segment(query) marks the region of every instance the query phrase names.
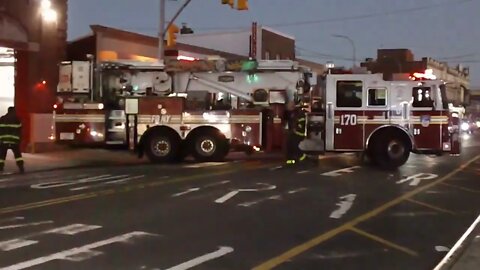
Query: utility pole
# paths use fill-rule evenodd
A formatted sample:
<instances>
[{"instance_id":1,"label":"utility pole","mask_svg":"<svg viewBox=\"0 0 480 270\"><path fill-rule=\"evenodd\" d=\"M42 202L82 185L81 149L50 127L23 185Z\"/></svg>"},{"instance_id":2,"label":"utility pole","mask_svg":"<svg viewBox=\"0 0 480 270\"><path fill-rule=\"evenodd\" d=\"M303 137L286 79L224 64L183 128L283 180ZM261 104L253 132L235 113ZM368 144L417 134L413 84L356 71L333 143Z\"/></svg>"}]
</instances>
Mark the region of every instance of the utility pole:
<instances>
[{"instance_id":1,"label":"utility pole","mask_svg":"<svg viewBox=\"0 0 480 270\"><path fill-rule=\"evenodd\" d=\"M166 11L165 8L166 4L166 0L160 0L160 12L159 31L159 47L158 58L159 62L164 60L164 50L165 44L164 46L165 26L165 15Z\"/></svg>"}]
</instances>

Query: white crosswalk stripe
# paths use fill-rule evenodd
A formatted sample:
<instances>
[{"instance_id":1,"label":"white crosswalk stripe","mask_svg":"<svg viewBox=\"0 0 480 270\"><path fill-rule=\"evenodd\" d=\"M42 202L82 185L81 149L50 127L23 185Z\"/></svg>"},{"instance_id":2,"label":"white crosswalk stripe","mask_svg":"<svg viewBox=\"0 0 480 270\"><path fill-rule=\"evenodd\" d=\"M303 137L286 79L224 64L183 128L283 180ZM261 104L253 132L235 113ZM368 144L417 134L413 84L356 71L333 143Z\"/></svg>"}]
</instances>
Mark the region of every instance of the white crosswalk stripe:
<instances>
[{"instance_id":1,"label":"white crosswalk stripe","mask_svg":"<svg viewBox=\"0 0 480 270\"><path fill-rule=\"evenodd\" d=\"M0 242L0 251L9 251L33 245L38 243L39 241L31 239L41 236L49 234L66 235L71 236L90 231L102 228L103 227L98 225L76 224L72 224L60 227L46 230L25 235L16 238L3 241ZM15 224L13 224L11 229L16 229Z\"/></svg>"}]
</instances>

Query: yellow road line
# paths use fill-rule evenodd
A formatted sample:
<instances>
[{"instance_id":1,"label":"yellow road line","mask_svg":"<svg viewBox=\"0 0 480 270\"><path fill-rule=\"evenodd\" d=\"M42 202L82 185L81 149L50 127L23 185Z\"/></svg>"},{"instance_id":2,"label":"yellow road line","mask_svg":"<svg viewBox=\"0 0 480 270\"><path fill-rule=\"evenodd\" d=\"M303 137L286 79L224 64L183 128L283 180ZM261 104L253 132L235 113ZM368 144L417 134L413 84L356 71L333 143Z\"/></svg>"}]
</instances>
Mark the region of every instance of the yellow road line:
<instances>
[{"instance_id":1,"label":"yellow road line","mask_svg":"<svg viewBox=\"0 0 480 270\"><path fill-rule=\"evenodd\" d=\"M176 178L169 181L165 180L157 181L148 183L144 183L126 186L120 188L103 190L95 192L86 193L63 197L47 200L1 208L0 209L0 215L10 213L44 207L53 205L57 205L75 201L76 201L114 194L118 194L144 189L150 187L154 187L196 180L207 177L212 177L231 173L242 170L251 170L263 168L271 165L272 164L267 165L249 164L249 167L245 166L240 169L230 169L223 171L212 173L199 174Z\"/></svg>"},{"instance_id":2,"label":"yellow road line","mask_svg":"<svg viewBox=\"0 0 480 270\"><path fill-rule=\"evenodd\" d=\"M467 191L473 193L480 193L480 190L472 189L461 186L455 185L456 184L445 183L441 183L442 185L455 188L460 190Z\"/></svg>"},{"instance_id":3,"label":"yellow road line","mask_svg":"<svg viewBox=\"0 0 480 270\"><path fill-rule=\"evenodd\" d=\"M446 213L454 215L456 215L456 213L452 211L442 208L432 205L431 204L419 201L409 198L410 199L406 199L406 201L420 205L437 211Z\"/></svg>"},{"instance_id":4,"label":"yellow road line","mask_svg":"<svg viewBox=\"0 0 480 270\"><path fill-rule=\"evenodd\" d=\"M400 251L412 256L418 256L417 252L405 247L396 244L380 237L367 232L363 230L359 229L355 227L351 227L350 230L365 237L380 243L386 246Z\"/></svg>"},{"instance_id":5,"label":"yellow road line","mask_svg":"<svg viewBox=\"0 0 480 270\"><path fill-rule=\"evenodd\" d=\"M262 270L271 269L314 247L323 242L330 239L339 234L353 227L362 222L372 218L411 197L412 197L441 183L463 170L471 164L479 159L480 159L480 154L475 157L453 171L441 178L428 184L426 184L400 196L362 215L331 230L317 236L310 240L292 248L277 256L268 260L253 268L253 270Z\"/></svg>"}]
</instances>

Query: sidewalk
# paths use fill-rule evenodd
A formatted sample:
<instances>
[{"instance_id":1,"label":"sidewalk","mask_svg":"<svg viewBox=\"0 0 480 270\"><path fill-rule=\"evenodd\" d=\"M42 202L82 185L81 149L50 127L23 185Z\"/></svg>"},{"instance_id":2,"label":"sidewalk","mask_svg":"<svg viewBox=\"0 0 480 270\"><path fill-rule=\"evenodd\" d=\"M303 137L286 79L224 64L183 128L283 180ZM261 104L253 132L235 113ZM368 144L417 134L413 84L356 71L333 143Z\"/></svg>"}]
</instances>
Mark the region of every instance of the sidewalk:
<instances>
[{"instance_id":1,"label":"sidewalk","mask_svg":"<svg viewBox=\"0 0 480 270\"><path fill-rule=\"evenodd\" d=\"M26 173L79 167L117 166L125 165L146 164L148 163L147 159L140 159L135 155L132 152L119 150L93 149L70 149L56 152L31 154L26 153L22 153L25 164ZM7 156L5 168L5 173L16 173L18 171L13 154L10 150Z\"/></svg>"},{"instance_id":2,"label":"sidewalk","mask_svg":"<svg viewBox=\"0 0 480 270\"><path fill-rule=\"evenodd\" d=\"M434 270L476 270L480 269L480 215L476 220L455 245L440 263L436 266Z\"/></svg>"}]
</instances>

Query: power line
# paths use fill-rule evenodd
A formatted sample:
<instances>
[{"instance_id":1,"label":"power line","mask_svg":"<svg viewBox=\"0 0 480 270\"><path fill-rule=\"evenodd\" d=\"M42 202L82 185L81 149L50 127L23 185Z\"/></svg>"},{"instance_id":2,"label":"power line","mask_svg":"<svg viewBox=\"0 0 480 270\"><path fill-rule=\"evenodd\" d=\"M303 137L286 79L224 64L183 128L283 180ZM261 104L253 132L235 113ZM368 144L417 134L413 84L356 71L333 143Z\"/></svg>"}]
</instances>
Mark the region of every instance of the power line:
<instances>
[{"instance_id":1,"label":"power line","mask_svg":"<svg viewBox=\"0 0 480 270\"><path fill-rule=\"evenodd\" d=\"M446 6L455 5L460 5L468 3L474 0L453 0L448 2L444 3L433 4L415 7L416 8L410 8L402 9L380 12L350 16L334 18L318 19L319 20L300 21L287 23L283 23L265 24L266 26L273 27L282 27L297 26L314 24L325 23L338 22L342 22L356 20L368 19L376 17L381 17L391 15L396 15L406 13L417 12L425 10L429 10ZM221 27L199 28L197 29L204 30L221 30L244 29L249 29L249 27L243 26L237 27Z\"/></svg>"}]
</instances>

